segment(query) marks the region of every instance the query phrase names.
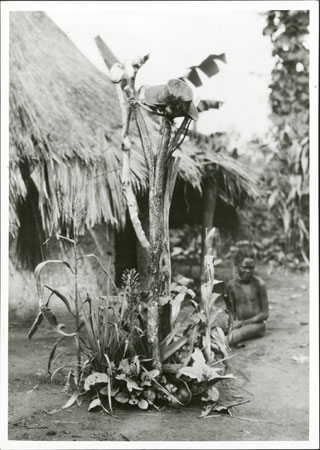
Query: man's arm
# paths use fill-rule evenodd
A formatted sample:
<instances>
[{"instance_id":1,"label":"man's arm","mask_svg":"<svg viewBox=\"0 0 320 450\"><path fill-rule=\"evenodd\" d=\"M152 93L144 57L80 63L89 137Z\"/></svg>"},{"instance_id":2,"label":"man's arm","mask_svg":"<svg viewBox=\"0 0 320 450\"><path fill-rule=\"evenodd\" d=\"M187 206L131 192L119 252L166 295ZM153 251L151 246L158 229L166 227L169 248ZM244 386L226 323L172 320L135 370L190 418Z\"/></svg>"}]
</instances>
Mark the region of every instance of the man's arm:
<instances>
[{"instance_id":1,"label":"man's arm","mask_svg":"<svg viewBox=\"0 0 320 450\"><path fill-rule=\"evenodd\" d=\"M227 294L231 308L231 313L233 321L233 325L232 323L233 329L235 329L240 328L243 324L241 320L237 320L236 311L236 295L234 289L234 285L232 281L230 281L227 287Z\"/></svg>"},{"instance_id":2,"label":"man's arm","mask_svg":"<svg viewBox=\"0 0 320 450\"><path fill-rule=\"evenodd\" d=\"M227 308L231 315L232 319L236 318L235 317L235 302L233 288L233 284L231 280L227 285L226 289L225 302Z\"/></svg>"}]
</instances>

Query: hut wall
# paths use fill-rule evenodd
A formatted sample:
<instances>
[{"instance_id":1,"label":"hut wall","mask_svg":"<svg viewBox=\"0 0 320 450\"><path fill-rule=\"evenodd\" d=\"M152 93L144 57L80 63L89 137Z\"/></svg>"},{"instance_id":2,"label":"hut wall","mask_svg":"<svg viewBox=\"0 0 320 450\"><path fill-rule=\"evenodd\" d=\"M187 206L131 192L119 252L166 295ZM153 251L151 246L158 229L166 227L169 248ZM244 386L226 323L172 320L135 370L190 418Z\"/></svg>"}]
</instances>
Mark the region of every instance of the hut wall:
<instances>
[{"instance_id":1,"label":"hut wall","mask_svg":"<svg viewBox=\"0 0 320 450\"><path fill-rule=\"evenodd\" d=\"M32 319L38 309L38 301L35 276L33 272L22 268L15 253L15 241L10 244L9 257L9 313L11 319L26 320ZM98 225L79 239L78 251L80 255L95 254L114 279L115 275L115 257L114 234L113 230L106 230L105 226ZM110 294L112 289L110 281L94 258L90 257L78 260L78 282L81 299L85 299L87 293L94 299L101 295ZM46 284L70 298L74 291L74 278L71 272L64 266L57 264L50 264L43 269L41 276L42 285ZM62 243L53 239L48 243L47 259L61 259L69 262L73 268L73 249L69 248L63 248ZM56 312L64 315L66 309L61 300L53 296L50 302L50 306ZM44 289L45 293L49 293L48 289Z\"/></svg>"}]
</instances>

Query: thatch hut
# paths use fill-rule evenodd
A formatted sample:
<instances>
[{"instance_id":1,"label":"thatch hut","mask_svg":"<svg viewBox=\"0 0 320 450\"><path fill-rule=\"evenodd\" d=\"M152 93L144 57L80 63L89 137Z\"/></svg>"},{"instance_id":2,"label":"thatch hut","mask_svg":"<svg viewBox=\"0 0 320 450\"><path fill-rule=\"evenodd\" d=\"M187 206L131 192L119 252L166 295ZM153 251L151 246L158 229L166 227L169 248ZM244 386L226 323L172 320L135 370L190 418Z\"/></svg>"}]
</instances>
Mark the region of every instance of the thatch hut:
<instances>
[{"instance_id":1,"label":"thatch hut","mask_svg":"<svg viewBox=\"0 0 320 450\"><path fill-rule=\"evenodd\" d=\"M10 12L10 257L10 297L17 310L27 302L35 288L30 270L36 263L52 255L56 257L63 249L53 241L44 246L43 242L50 236L57 234L72 236L74 232L70 218L70 206L77 200L80 213L79 224L80 246L84 253L96 252L114 275L116 246L120 255L126 245L125 234L117 235L127 224L125 203L122 195L120 178L122 156L120 148L121 132L120 112L114 87L106 76L96 69L57 26L42 12ZM190 139L185 145L173 211L177 210L184 192L189 189L194 195L194 203L198 205L204 178L208 179L206 166L215 167L221 179L219 195L220 207L231 207L253 195L246 171L230 158L224 157L211 150L212 142L199 145L197 152L194 140ZM136 139L132 157L132 179L135 192L142 198L147 190L146 168ZM98 271L93 261L91 269L83 269L82 283L85 290ZM52 281L62 283L62 274L58 273ZM98 289L106 282L98 277ZM173 221L178 225L181 220L173 215ZM227 183L225 172L231 174ZM155 121L151 127L157 128Z\"/></svg>"}]
</instances>

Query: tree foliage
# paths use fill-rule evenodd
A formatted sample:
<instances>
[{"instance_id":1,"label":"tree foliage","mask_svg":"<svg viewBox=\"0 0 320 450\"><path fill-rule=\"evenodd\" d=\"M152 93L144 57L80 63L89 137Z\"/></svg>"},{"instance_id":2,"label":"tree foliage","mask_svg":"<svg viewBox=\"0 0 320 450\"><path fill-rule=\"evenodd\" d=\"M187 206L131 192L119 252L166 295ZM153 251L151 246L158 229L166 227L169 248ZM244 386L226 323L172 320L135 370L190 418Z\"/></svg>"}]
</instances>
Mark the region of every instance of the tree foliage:
<instances>
[{"instance_id":1,"label":"tree foliage","mask_svg":"<svg viewBox=\"0 0 320 450\"><path fill-rule=\"evenodd\" d=\"M309 238L308 228L309 204L309 62L308 39L309 12L301 10L297 11L280 10L282 11L269 11L266 15L267 24L262 33L271 38L275 63L272 73L272 82L270 86L270 100L273 124L271 149L273 153L264 175L264 180L268 187L268 206L274 215L282 232L284 251L291 252L307 261Z\"/></svg>"}]
</instances>

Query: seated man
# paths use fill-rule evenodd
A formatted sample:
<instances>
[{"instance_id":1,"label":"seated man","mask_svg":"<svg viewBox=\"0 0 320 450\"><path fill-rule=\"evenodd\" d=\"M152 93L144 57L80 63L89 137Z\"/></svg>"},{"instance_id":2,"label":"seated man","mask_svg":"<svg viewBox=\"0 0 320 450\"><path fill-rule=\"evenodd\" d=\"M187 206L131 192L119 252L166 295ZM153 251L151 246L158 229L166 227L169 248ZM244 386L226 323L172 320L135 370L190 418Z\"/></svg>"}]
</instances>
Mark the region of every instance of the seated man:
<instances>
[{"instance_id":1,"label":"seated man","mask_svg":"<svg viewBox=\"0 0 320 450\"><path fill-rule=\"evenodd\" d=\"M229 346L245 346L238 344L242 341L263 336L265 332L265 322L268 317L268 301L265 283L259 278L254 275L254 270L255 264L253 251L250 250L240 249L235 258L235 262L238 272L238 276L229 282L227 290L229 301L232 308L232 313L234 320L231 332L228 337Z\"/></svg>"}]
</instances>

